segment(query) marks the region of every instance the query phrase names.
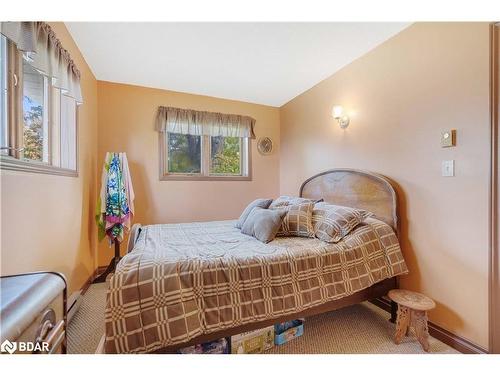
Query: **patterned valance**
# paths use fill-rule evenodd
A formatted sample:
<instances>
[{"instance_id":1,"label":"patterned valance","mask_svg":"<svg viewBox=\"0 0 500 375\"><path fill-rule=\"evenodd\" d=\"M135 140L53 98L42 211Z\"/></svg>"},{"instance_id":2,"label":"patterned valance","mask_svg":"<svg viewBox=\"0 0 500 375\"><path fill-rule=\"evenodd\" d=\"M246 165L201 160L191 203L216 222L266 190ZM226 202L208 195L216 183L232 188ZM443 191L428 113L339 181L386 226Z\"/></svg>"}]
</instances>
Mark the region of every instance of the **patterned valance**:
<instances>
[{"instance_id":1,"label":"patterned valance","mask_svg":"<svg viewBox=\"0 0 500 375\"><path fill-rule=\"evenodd\" d=\"M18 50L23 51L26 61L42 74L50 78L53 86L61 89L64 95L74 98L79 105L83 102L80 85L80 73L67 50L63 48L62 44L48 24L44 22L0 22L0 33L17 45Z\"/></svg>"},{"instance_id":2,"label":"patterned valance","mask_svg":"<svg viewBox=\"0 0 500 375\"><path fill-rule=\"evenodd\" d=\"M160 106L158 110L156 125L156 130L160 132L169 132L185 134L219 136L246 138L255 138L254 129L256 120L248 116L211 112Z\"/></svg>"}]
</instances>

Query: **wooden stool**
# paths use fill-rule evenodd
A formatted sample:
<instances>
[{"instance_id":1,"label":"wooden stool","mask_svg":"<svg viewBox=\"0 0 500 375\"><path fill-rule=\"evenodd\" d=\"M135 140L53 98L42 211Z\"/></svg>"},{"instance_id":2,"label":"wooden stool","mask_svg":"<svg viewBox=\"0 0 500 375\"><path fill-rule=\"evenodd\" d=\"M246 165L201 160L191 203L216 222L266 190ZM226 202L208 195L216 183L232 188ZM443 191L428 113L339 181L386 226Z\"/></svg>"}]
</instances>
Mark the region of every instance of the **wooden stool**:
<instances>
[{"instance_id":1,"label":"wooden stool","mask_svg":"<svg viewBox=\"0 0 500 375\"><path fill-rule=\"evenodd\" d=\"M428 337L429 337L427 321L428 321L427 312L435 307L435 302L428 297L420 293L399 289L396 289L389 291L388 295L390 299L398 304L397 318L396 323L396 332L394 338L395 343L399 344L404 336L408 334L410 326L414 328L416 336L422 347L427 353L429 350L429 346Z\"/></svg>"}]
</instances>

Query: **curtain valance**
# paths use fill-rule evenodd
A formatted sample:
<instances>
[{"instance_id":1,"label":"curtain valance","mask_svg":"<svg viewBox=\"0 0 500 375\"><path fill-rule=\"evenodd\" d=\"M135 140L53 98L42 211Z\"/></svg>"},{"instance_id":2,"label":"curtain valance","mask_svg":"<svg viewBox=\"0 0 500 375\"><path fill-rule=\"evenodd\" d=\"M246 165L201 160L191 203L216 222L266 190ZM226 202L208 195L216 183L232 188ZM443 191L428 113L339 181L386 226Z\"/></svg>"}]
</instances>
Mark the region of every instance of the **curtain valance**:
<instances>
[{"instance_id":1,"label":"curtain valance","mask_svg":"<svg viewBox=\"0 0 500 375\"><path fill-rule=\"evenodd\" d=\"M156 125L156 130L160 132L169 132L185 134L218 136L248 138L255 138L254 127L256 121L253 117L231 114L224 114L220 113L160 106L158 110Z\"/></svg>"},{"instance_id":2,"label":"curtain valance","mask_svg":"<svg viewBox=\"0 0 500 375\"><path fill-rule=\"evenodd\" d=\"M80 82L80 73L70 56L67 50L63 48L62 44L48 24L44 22L0 22L0 33L12 41L17 46L18 50L23 51L26 61L42 74L52 79L52 85L61 89L64 95L74 98L79 105L83 102L81 93Z\"/></svg>"}]
</instances>

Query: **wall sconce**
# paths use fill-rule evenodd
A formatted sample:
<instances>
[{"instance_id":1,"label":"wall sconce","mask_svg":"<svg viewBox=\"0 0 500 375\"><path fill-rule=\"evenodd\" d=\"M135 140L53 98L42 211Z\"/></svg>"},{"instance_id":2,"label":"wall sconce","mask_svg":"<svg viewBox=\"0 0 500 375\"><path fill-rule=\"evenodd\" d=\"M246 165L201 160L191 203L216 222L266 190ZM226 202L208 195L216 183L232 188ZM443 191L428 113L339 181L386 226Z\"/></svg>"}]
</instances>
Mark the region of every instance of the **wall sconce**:
<instances>
[{"instance_id":1,"label":"wall sconce","mask_svg":"<svg viewBox=\"0 0 500 375\"><path fill-rule=\"evenodd\" d=\"M349 118L344 112L342 106L334 106L332 110L332 114L333 118L337 121L341 129L345 129L348 127L350 119Z\"/></svg>"}]
</instances>

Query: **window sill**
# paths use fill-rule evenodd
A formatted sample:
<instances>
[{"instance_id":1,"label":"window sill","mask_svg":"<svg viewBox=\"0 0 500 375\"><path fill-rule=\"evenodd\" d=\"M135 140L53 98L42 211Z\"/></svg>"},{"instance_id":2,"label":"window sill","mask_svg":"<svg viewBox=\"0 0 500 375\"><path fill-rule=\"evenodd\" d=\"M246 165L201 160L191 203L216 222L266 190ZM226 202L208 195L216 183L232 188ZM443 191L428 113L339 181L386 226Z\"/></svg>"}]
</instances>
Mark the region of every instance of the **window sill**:
<instances>
[{"instance_id":1,"label":"window sill","mask_svg":"<svg viewBox=\"0 0 500 375\"><path fill-rule=\"evenodd\" d=\"M250 181L252 180L251 176L202 176L198 175L194 176L186 175L176 175L169 174L160 176L160 181Z\"/></svg>"},{"instance_id":2,"label":"window sill","mask_svg":"<svg viewBox=\"0 0 500 375\"><path fill-rule=\"evenodd\" d=\"M0 157L0 170L7 170L23 172L46 174L62 176L74 177L78 177L78 171L46 165L41 163L24 160L20 160L10 156L2 155Z\"/></svg>"}]
</instances>

